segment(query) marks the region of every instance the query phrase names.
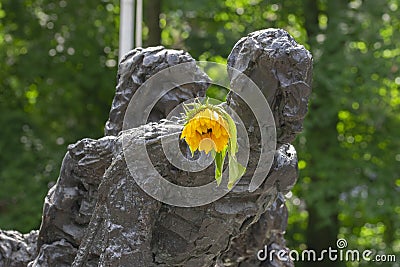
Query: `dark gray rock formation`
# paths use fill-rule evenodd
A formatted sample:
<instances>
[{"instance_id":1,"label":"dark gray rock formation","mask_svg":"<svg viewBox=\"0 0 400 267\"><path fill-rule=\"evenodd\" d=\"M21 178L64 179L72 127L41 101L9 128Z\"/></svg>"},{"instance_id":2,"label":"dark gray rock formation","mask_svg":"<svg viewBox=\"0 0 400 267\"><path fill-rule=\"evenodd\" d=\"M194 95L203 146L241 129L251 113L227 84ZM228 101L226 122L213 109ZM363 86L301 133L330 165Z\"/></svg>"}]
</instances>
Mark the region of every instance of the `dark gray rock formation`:
<instances>
[{"instance_id":1,"label":"dark gray rock formation","mask_svg":"<svg viewBox=\"0 0 400 267\"><path fill-rule=\"evenodd\" d=\"M284 198L282 194L278 194L277 198L267 209L265 213L263 213L258 221L250 226L248 230L232 240L231 249L224 254L221 258L220 265L225 267L224 263L230 266L250 267L259 266L293 266L292 262L283 262L276 258L276 254L272 261L261 261L254 256L258 254L259 250L265 250L265 246L267 246L267 251L278 251L283 250L289 252L285 245L285 241L283 236L286 229L288 216L286 207L284 203ZM263 257L266 255L262 254L260 255Z\"/></svg>"},{"instance_id":2,"label":"dark gray rock formation","mask_svg":"<svg viewBox=\"0 0 400 267\"><path fill-rule=\"evenodd\" d=\"M142 158L139 153L144 152L139 149L135 159L138 167L133 174L128 171L122 150L118 149L113 161L104 176L102 183L99 188L99 199L87 234L73 266L84 266L88 255L94 255L96 245L104 248L99 259L100 266L211 266L218 260L225 251L229 251L231 239L243 233L264 214L268 206L273 203L278 193L277 187L278 181L285 180L287 176L293 182L297 176L297 161L292 145L283 145L278 151L271 178L277 180L272 186L266 185L251 193L245 193L243 188L247 188L247 184L239 184L235 190L224 197L210 204L198 207L186 208L180 208L161 203L147 195L135 182L132 176L149 173L145 163L141 163ZM149 155L155 155L154 167L163 173L164 178L184 185L191 180L207 181L214 176L212 168L199 173L189 173L174 169L166 159L160 156L162 152L161 142L162 134L155 134L150 138L146 138L147 133L163 132L173 133L181 129L173 125L152 123L122 133L116 140L115 145L121 147L122 137L132 141L131 146L135 146L138 142L146 142ZM96 240L96 236L104 229L102 240Z\"/></svg>"},{"instance_id":3,"label":"dark gray rock formation","mask_svg":"<svg viewBox=\"0 0 400 267\"><path fill-rule=\"evenodd\" d=\"M161 46L143 49L139 47L127 53L121 61L119 67L117 77L118 82L116 88L116 92L112 104L108 121L105 126L105 135L117 135L122 129L123 118L128 105L132 97L141 85L152 76L160 71L169 67L183 63L192 62L196 61L186 52L174 50L165 49ZM208 86L206 82L201 84L188 84L180 86L169 92L160 99L150 114L149 121L158 121L164 118L177 105L186 100L204 96ZM199 81L205 81L203 77L199 77Z\"/></svg>"},{"instance_id":4,"label":"dark gray rock formation","mask_svg":"<svg viewBox=\"0 0 400 267\"><path fill-rule=\"evenodd\" d=\"M251 33L237 42L228 58L228 65L235 70L228 70L231 78L231 85L234 90L230 92L227 98L228 103L241 117L249 132L250 142L254 158L259 155L260 131L254 115L248 106L235 92L246 93L246 82L243 82L237 72L246 74L261 90L268 102L274 116L277 134L278 151L275 155L274 163L265 183L276 186L278 192L287 193L297 181L297 163L296 152L293 147L287 144L294 140L297 134L301 132L303 120L307 112L308 98L311 92L312 72L312 56L304 47L296 43L294 39L285 31L280 29L268 29ZM262 215L259 220L250 226L249 230L242 233L232 241L232 248L223 257L223 262L240 262L238 266L242 267L253 266L293 266L292 262L283 262L278 260L261 262L255 257L257 251L267 246L269 251L274 248L275 252L285 248L285 241L283 235L285 231L287 222L287 212L282 195L280 193L277 199ZM256 162L250 160L247 169L251 172L256 166Z\"/></svg>"},{"instance_id":5,"label":"dark gray rock formation","mask_svg":"<svg viewBox=\"0 0 400 267\"><path fill-rule=\"evenodd\" d=\"M101 181L105 171L111 163L113 153L115 137L105 137L98 140L86 139L79 141L75 144L68 146L68 151L64 157L60 174L56 185L51 188L45 199L42 222L38 237L37 248L38 257L29 266L70 266L75 256L77 249L82 241L86 228L89 223L97 199L98 187Z\"/></svg>"},{"instance_id":6,"label":"dark gray rock formation","mask_svg":"<svg viewBox=\"0 0 400 267\"><path fill-rule=\"evenodd\" d=\"M4 231L0 230L0 266L15 267L24 267L34 258L36 254L36 250L38 231L34 230L27 234L22 234L16 231Z\"/></svg>"},{"instance_id":7,"label":"dark gray rock formation","mask_svg":"<svg viewBox=\"0 0 400 267\"><path fill-rule=\"evenodd\" d=\"M302 124L307 111L308 98L311 92L312 72L312 56L303 46L298 44L286 31L279 29L269 29L255 32L254 32L238 41L228 58L228 65L251 78L257 86L261 89L269 104L274 115L277 133L278 144L290 143L295 139L296 135L302 131ZM231 107L235 109L239 114L243 114L242 120L255 127L255 121L247 106L236 94L231 92L227 100ZM241 83L240 78L235 73L231 73L231 83L232 87L239 91L246 90Z\"/></svg>"},{"instance_id":8,"label":"dark gray rock formation","mask_svg":"<svg viewBox=\"0 0 400 267\"><path fill-rule=\"evenodd\" d=\"M129 140L129 147L145 145L154 167L166 179L174 183L186 186L210 182L213 178L213 166L197 173L182 171L171 165L163 153L161 138L180 131L182 126L162 121L173 107L185 100L204 94L210 80L194 66L184 71L196 78L196 82L175 88L158 101L146 124L121 132L125 112L132 96L145 81L161 70L180 63L194 61L187 53L162 48L136 49L126 55L119 67L117 89L105 130L107 136L98 140L84 139L68 147L57 183L49 192L45 201L42 223L38 237L36 253L31 253L29 266L109 266L241 266L294 266L290 261L283 262L275 258L271 261L259 262L256 257L257 251L267 246L271 249L286 249L283 235L287 221L287 212L282 195L290 190L298 178L296 150L289 143L301 129L302 121L307 109L307 101L310 90L312 61L310 54L283 30L270 29L253 33L238 42L229 57L229 65L248 75L259 87L269 103L276 122L278 137L278 145L270 171L265 173L266 179L256 191L248 192L249 180L259 159L260 128L248 106L233 92L228 98L228 103L240 116L245 123L251 143L248 171L231 192L219 200L203 206L187 208L173 206L157 201L144 192L135 182L135 178L146 177L150 179L152 174L145 164L141 164L143 150L138 150L133 159L138 167L133 173L129 171L123 149L123 140ZM10 264L17 256L10 256L13 250L8 247L4 249L5 239L0 234L0 266L23 266ZM231 77L231 87L242 92L246 90L239 76L232 72Z\"/></svg>"},{"instance_id":9,"label":"dark gray rock formation","mask_svg":"<svg viewBox=\"0 0 400 267\"><path fill-rule=\"evenodd\" d=\"M110 166L112 157L117 154L116 150L120 150L115 141L115 136L121 131L125 112L131 97L144 81L161 70L174 65L187 62L194 62L190 55L182 51L168 50L160 47L146 49L138 48L127 54L121 62L118 74L118 84L110 113L110 117L106 124L105 132L108 136L98 140L84 139L68 147L68 151L64 159L57 184L49 192L44 203L43 218L38 239L38 256L30 266L35 266L70 266L76 254L92 215L98 196L98 188L106 169ZM173 107L185 100L204 95L207 84L207 79L203 78L204 83L188 84L176 88L162 97L150 116L150 120L157 120L166 116ZM98 258L103 247L96 247L86 260L96 267ZM64 258L61 262L56 255L63 251ZM188 69L189 73L196 73L196 70ZM203 73L199 73L200 78Z\"/></svg>"}]
</instances>

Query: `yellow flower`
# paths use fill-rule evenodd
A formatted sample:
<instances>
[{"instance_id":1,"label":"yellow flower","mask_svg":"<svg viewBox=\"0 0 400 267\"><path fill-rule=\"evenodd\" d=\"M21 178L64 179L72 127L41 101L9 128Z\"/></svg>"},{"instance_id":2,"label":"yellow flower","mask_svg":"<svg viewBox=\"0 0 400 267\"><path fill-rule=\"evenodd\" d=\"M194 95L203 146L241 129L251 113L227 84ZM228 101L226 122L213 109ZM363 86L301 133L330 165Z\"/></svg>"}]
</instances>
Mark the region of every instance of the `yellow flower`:
<instances>
[{"instance_id":1,"label":"yellow flower","mask_svg":"<svg viewBox=\"0 0 400 267\"><path fill-rule=\"evenodd\" d=\"M227 147L229 138L228 130L228 124L225 120L217 111L207 108L205 108L194 115L194 117L187 122L183 130L181 135L181 139L185 138L185 140L189 146L192 153L197 150L204 151L208 153L213 149L216 153L223 151Z\"/></svg>"},{"instance_id":2,"label":"yellow flower","mask_svg":"<svg viewBox=\"0 0 400 267\"><path fill-rule=\"evenodd\" d=\"M185 112L184 117L186 122L181 135L181 139L184 138L192 153L198 150L203 151L208 154L211 151L215 152L213 154L215 166L215 178L218 186L221 183L225 158L228 154L229 162L229 178L227 186L230 190L236 182L245 173L246 168L239 163L236 158L236 153L238 152L237 131L236 125L231 116L227 113L222 105L217 105L209 104L208 99L202 104L198 100L192 103L183 105Z\"/></svg>"}]
</instances>

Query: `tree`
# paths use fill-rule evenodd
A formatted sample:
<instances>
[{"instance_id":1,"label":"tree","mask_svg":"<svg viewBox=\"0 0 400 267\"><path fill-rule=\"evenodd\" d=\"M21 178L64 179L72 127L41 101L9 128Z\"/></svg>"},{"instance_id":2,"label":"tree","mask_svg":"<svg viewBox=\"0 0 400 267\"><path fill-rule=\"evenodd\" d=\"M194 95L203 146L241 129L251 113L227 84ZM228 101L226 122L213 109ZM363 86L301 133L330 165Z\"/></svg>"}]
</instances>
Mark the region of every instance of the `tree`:
<instances>
[{"instance_id":1,"label":"tree","mask_svg":"<svg viewBox=\"0 0 400 267\"><path fill-rule=\"evenodd\" d=\"M325 5L315 0L313 10L317 10L319 19L320 33L310 35L310 43L316 57L314 79L315 97L310 111L309 122L302 140L304 144L300 150L304 152L304 162L307 166L303 171L305 179L300 191L305 200L309 216L307 236L307 245L321 249L335 244L337 236L351 240L350 244L356 248L378 247L386 244L386 251L393 252L395 236L393 229L397 223L398 212L394 212L393 207L400 206L396 198L396 181L398 174L396 167L396 154L392 148L399 148L399 141L392 130L399 126L399 118L395 116L399 109L396 80L394 67L398 64L391 56L382 56L399 47L393 40L399 36L388 34L399 22L394 16L395 6L394 1L380 2L350 2L330 1ZM376 241L364 233L362 229L370 229L369 234L373 232L380 241ZM313 32L312 26L308 25L308 32ZM382 94L386 90L391 93Z\"/></svg>"},{"instance_id":2,"label":"tree","mask_svg":"<svg viewBox=\"0 0 400 267\"><path fill-rule=\"evenodd\" d=\"M145 2L145 12L144 21L146 25L148 31L145 46L157 46L161 44L161 35L160 20L159 18L161 11L162 0L149 0Z\"/></svg>"},{"instance_id":3,"label":"tree","mask_svg":"<svg viewBox=\"0 0 400 267\"><path fill-rule=\"evenodd\" d=\"M117 60L117 47L118 1L78 1L71 3L64 1L1 1L0 22L0 57L4 63L1 67L1 96L0 104L3 114L0 119L3 124L8 126L1 133L0 147L3 152L0 158L2 168L0 176L3 185L0 190L0 222L1 228L27 231L33 228L38 228L43 200L48 188L48 184L54 183L67 145L84 136L97 137L101 136L115 87L115 75Z\"/></svg>"}]
</instances>

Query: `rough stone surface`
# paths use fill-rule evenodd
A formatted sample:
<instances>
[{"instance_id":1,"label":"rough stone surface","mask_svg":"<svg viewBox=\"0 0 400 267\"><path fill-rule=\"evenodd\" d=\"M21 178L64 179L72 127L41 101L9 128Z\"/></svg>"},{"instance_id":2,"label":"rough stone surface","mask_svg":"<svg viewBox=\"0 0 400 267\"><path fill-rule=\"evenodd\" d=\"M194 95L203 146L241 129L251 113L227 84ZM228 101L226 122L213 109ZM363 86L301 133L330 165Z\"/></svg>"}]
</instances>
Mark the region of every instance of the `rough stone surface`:
<instances>
[{"instance_id":1,"label":"rough stone surface","mask_svg":"<svg viewBox=\"0 0 400 267\"><path fill-rule=\"evenodd\" d=\"M117 149L115 143L115 136L121 131L125 111L131 97L144 81L159 71L175 64L194 61L189 54L182 51L168 50L160 47L146 49L138 48L127 54L121 62L118 74L118 82L115 95L110 113L110 117L106 124L105 131L108 136L98 140L84 139L68 147L68 152L64 158L59 178L56 184L49 192L45 200L42 223L39 234L38 243L38 257L32 262L30 266L54 266L65 263L70 266L76 254L92 215L97 200L98 188L106 169L110 166L113 155L113 150ZM204 95L207 85L205 77L201 77L204 83L190 84L176 88L163 96L157 104L150 117L151 121L162 118L175 106L185 100ZM97 266L97 261L103 247L96 246L88 256L86 265ZM64 254L64 259L59 261L59 252ZM190 70L193 74L198 70ZM97 238L103 238L99 234Z\"/></svg>"},{"instance_id":2,"label":"rough stone surface","mask_svg":"<svg viewBox=\"0 0 400 267\"><path fill-rule=\"evenodd\" d=\"M311 92L312 68L312 56L303 46L298 44L287 32L281 29L267 29L251 33L238 41L234 47L228 58L228 65L251 78L256 85L260 88L267 100L274 115L277 133L278 144L289 143L293 141L298 133L302 132L302 124L307 111L308 98ZM245 103L236 94L231 92L227 98L227 103L240 114L243 114L242 120L248 123L248 127L257 127L254 117ZM231 85L235 90L246 91L245 83L231 71Z\"/></svg>"},{"instance_id":3,"label":"rough stone surface","mask_svg":"<svg viewBox=\"0 0 400 267\"><path fill-rule=\"evenodd\" d=\"M117 78L118 79L115 96L113 100L108 120L105 127L105 135L116 135L122 130L122 126L124 115L130 100L133 95L143 83L156 73L167 68L181 63L194 62L194 60L187 52L174 50L165 49L161 46L147 48L137 48L126 54L120 63ZM198 80L205 83L200 83L188 84L178 87L164 95L158 102L150 114L149 121L158 121L164 118L172 109L183 101L197 97L201 97L205 95L205 91L208 86L204 77L198 77ZM201 75L196 71L191 70L191 73Z\"/></svg>"},{"instance_id":4,"label":"rough stone surface","mask_svg":"<svg viewBox=\"0 0 400 267\"><path fill-rule=\"evenodd\" d=\"M32 231L27 234L22 234L16 231L6 231L0 230L0 267L25 267L34 257L36 253L36 245L37 241L38 231Z\"/></svg>"},{"instance_id":5,"label":"rough stone surface","mask_svg":"<svg viewBox=\"0 0 400 267\"><path fill-rule=\"evenodd\" d=\"M271 248L284 248L283 230L286 220L284 208L278 200L274 205L280 207L279 211L273 206L269 213L265 211L280 192L288 192L297 180L297 161L295 149L289 144L282 144L277 151L274 164L263 186L252 193L243 193L242 188L247 188L246 176L251 176L251 172L247 173L236 188L237 192L232 192L223 198L208 205L194 208L179 208L160 203L150 198L137 187L126 169L126 164L122 155L116 155L110 169L104 177L105 191L100 195L86 241L82 244L74 266L82 266L86 260L86 255L91 253L96 233L102 229L101 225L109 225L102 243L105 248L100 256L100 265L123 265L128 263L140 266L209 266L223 262L225 253L229 252L236 238L250 238L257 229L266 230L264 237L256 246L263 242ZM295 77L300 77L305 70L311 73L311 57L304 47L298 46L286 32L278 30L270 30L250 35L249 39L261 35L267 45L273 43L269 38L283 45L291 44L285 50L277 49L276 56L282 60L291 61L291 57L306 56L306 59L300 61L295 69L279 67L265 62L259 66L276 68L277 75L290 69ZM306 106L294 107L292 114L287 111L293 100L291 90L298 92L291 84L286 84L284 94L281 83L271 90L275 90L269 98L276 121L288 122L290 117L296 117L301 125L304 114L295 110L306 107L310 86L303 81L304 92L299 93L304 99L298 103ZM190 179L186 178L189 174L175 170L164 158L156 156L155 167L161 170L163 177L182 184L189 180L207 180L213 175L209 172L198 173ZM160 124L148 124L121 134L128 135L130 140L143 140L147 134L168 126ZM256 67L247 65L242 71L251 77L258 84L267 84L272 82L271 77L263 75L254 76L252 72L263 73ZM146 143L151 155L162 155L160 143L161 135L154 134ZM278 127L288 127L280 132L280 143L293 139L299 129L278 123ZM140 205L140 212L146 214L131 214L128 204L121 209L121 199L135 199L134 203ZM240 100L231 95L230 103L234 108L238 108L240 116L252 115L248 110L241 109ZM276 261L259 263L268 266L291 266L290 262L280 262ZM266 97L270 94L271 86L260 87ZM247 49L256 53L261 47L256 45ZM137 169L135 175L143 175L147 170ZM271 228L265 227L265 222L269 222ZM236 260L236 264L247 264L245 260L241 263ZM120 236L130 236L124 241ZM248 262L257 260L253 256ZM291 48L299 53L291 53ZM254 134L256 142L260 138ZM253 153L251 157L257 157L257 153ZM136 224L129 220L132 216ZM275 218L271 214L280 215ZM309 82L309 77L303 78ZM126 173L120 173L124 168ZM233 79L232 84L238 82ZM280 98L278 102L274 97ZM127 192L126 188L132 188ZM114 214L117 209L118 215ZM136 165L141 166L140 162Z\"/></svg>"},{"instance_id":6,"label":"rough stone surface","mask_svg":"<svg viewBox=\"0 0 400 267\"><path fill-rule=\"evenodd\" d=\"M38 245L38 258L29 266L70 266L78 247L82 240L86 228L90 220L97 198L97 188L101 181L105 170L111 164L112 151L114 147L113 143L114 137L105 137L98 140L84 139L72 145L68 146L68 151L64 157L60 174L56 185L51 188L45 199L42 222L39 233L37 245Z\"/></svg>"},{"instance_id":7,"label":"rough stone surface","mask_svg":"<svg viewBox=\"0 0 400 267\"><path fill-rule=\"evenodd\" d=\"M243 73L250 78L259 87L269 104L275 120L278 146L285 147L287 153L276 153L275 161L266 183L275 183L279 192L286 193L290 190L297 180L297 166L296 151L286 144L294 140L297 134L301 132L303 120L307 112L308 98L311 92L312 72L312 56L304 47L296 43L294 39L285 31L280 29L267 29L251 33L237 42L228 58L228 65L235 70L228 71L231 79L231 86L242 93L246 93L246 84L236 72ZM281 262L276 259L272 262L268 261L260 263L255 257L257 251L265 246L277 250L285 248L284 233L287 221L287 212L282 198L278 198L268 210L262 215L258 221L251 225L250 229L234 239L232 248L223 258L232 265L236 261L240 267L255 266L292 266L293 262ZM245 124L248 131L253 154L258 154L257 144L260 139L259 125L249 108L237 94L232 91L228 94L227 102L241 117ZM256 167L256 162L250 160L247 168L250 172ZM279 179L275 170L282 167ZM285 162L285 166L278 166L276 162Z\"/></svg>"},{"instance_id":8,"label":"rough stone surface","mask_svg":"<svg viewBox=\"0 0 400 267\"><path fill-rule=\"evenodd\" d=\"M285 245L284 233L286 229L288 215L286 207L284 203L284 198L282 194L278 194L277 199L267 208L266 212L261 215L259 221L251 225L248 230L232 240L230 250L223 254L219 263L220 266L257 267L270 266L279 266L290 267L294 266L292 261L283 262L274 257L272 261L268 258L263 261L258 260L256 256L259 250L265 250L265 245L268 251L276 250L275 251L283 250L289 252ZM262 258L265 254L261 254Z\"/></svg>"},{"instance_id":9,"label":"rough stone surface","mask_svg":"<svg viewBox=\"0 0 400 267\"><path fill-rule=\"evenodd\" d=\"M277 260L260 262L256 258L256 252L265 247L276 249L286 249L283 236L287 220L287 212L282 195L291 189L297 178L297 160L295 148L289 144L300 130L307 107L307 100L310 90L312 60L310 54L283 30L268 29L250 34L237 43L228 60L229 65L248 75L260 88L270 104L277 125L278 143L273 164L264 183L254 192L247 192L249 179L254 171L254 163L258 161L260 136L250 110L237 95L230 93L227 103L236 110L246 125L251 143L250 165L245 175L230 194L210 204L193 208L181 208L158 202L142 191L132 178L149 175L145 167L139 168L133 173L129 172L122 149L122 138L129 138L131 145L145 143L154 166L165 178L177 184L187 185L213 181L213 167L198 173L190 173L178 170L170 164L163 154L160 141L163 136L182 129L173 123L158 122L178 103L196 96L203 96L209 80L195 68L188 70L199 82L175 88L163 97L153 110L147 124L122 132L123 117L130 99L143 82L159 71L175 64L194 61L189 55L181 51L167 50L160 47L133 50L122 61L119 68L117 89L105 130L106 137L97 140L84 139L68 147L56 185L49 191L44 204L43 217L35 253L28 254L31 260L28 266L107 266L268 266L293 266L292 262L282 262ZM0 266L20 266L11 256L13 250L2 244L7 244L6 238L0 234L0 246L2 250ZM231 85L238 90L245 90L237 76L231 74ZM35 245L24 240L23 244L30 248ZM138 166L146 166L140 164L141 156L137 155ZM15 235L12 239L13 244L19 239ZM20 256L27 262L28 257Z\"/></svg>"},{"instance_id":10,"label":"rough stone surface","mask_svg":"<svg viewBox=\"0 0 400 267\"><path fill-rule=\"evenodd\" d=\"M106 172L102 183L99 188L99 197L86 239L81 245L79 254L73 266L83 266L86 261L86 256L93 254L92 249L96 245L95 237L98 232L105 228L104 238L100 242L100 246L104 248L99 259L99 264L103 266L124 266L130 263L134 266L210 266L216 263L223 252L229 250L231 239L243 233L264 214L268 206L273 203L278 193L277 184L288 177L290 181L295 181L297 174L297 159L292 145L284 145L278 150L271 177L276 180L271 186L266 184L252 193L244 193L243 188L247 188L248 184L239 184L235 190L224 197L210 204L198 207L188 208L180 208L161 203L150 197L140 189L132 178L146 174L146 164L140 162L140 155L137 155L137 168L134 173L130 174L126 166L125 158L121 149L116 149L117 153L111 165ZM121 147L122 137L132 141L132 146L141 140L147 144L148 153L156 156L155 168L162 171L163 177L184 185L186 181L195 180L206 181L214 176L211 168L199 173L189 173L173 169L169 162L162 156L161 135L154 134L150 139L146 139L146 133L158 131L172 133L180 129L174 125L151 123L122 133L116 140L116 146ZM144 153L140 149L137 153ZM283 188L284 192L289 189Z\"/></svg>"}]
</instances>

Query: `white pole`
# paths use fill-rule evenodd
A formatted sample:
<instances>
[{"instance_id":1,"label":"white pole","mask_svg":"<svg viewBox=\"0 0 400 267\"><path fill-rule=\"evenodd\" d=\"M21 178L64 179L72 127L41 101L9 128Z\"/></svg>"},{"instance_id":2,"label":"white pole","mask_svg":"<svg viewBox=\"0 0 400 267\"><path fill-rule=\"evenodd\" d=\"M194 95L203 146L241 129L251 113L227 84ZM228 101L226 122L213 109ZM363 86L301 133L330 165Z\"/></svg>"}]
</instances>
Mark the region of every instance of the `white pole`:
<instances>
[{"instance_id":1,"label":"white pole","mask_svg":"<svg viewBox=\"0 0 400 267\"><path fill-rule=\"evenodd\" d=\"M142 29L143 11L143 0L137 0L136 15L136 31L135 46L137 47L141 47L142 45Z\"/></svg>"},{"instance_id":2,"label":"white pole","mask_svg":"<svg viewBox=\"0 0 400 267\"><path fill-rule=\"evenodd\" d=\"M120 18L119 41L119 61L121 61L122 57L129 51L133 48L133 43L134 21L134 0L120 0Z\"/></svg>"}]
</instances>

